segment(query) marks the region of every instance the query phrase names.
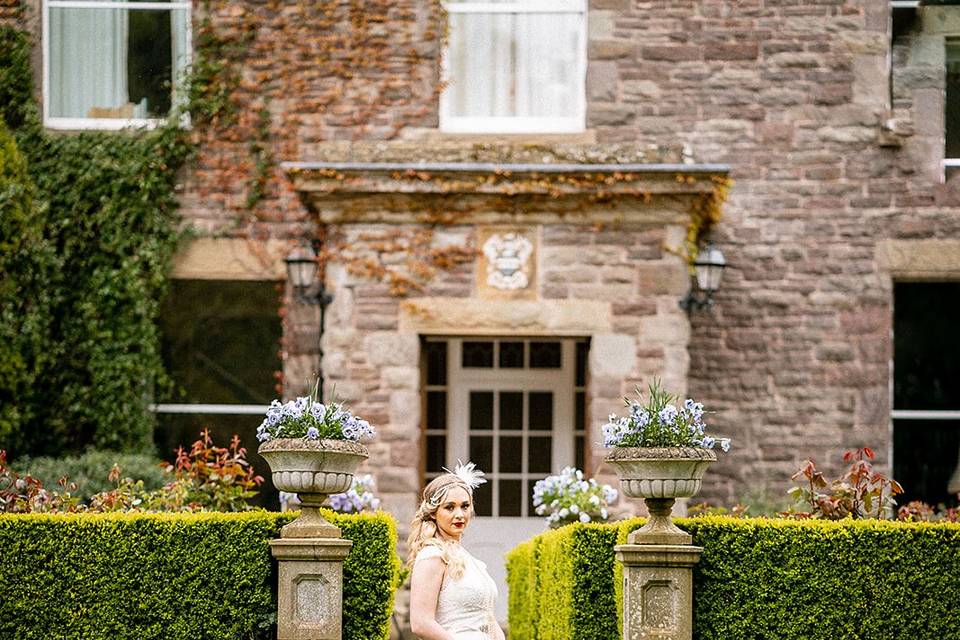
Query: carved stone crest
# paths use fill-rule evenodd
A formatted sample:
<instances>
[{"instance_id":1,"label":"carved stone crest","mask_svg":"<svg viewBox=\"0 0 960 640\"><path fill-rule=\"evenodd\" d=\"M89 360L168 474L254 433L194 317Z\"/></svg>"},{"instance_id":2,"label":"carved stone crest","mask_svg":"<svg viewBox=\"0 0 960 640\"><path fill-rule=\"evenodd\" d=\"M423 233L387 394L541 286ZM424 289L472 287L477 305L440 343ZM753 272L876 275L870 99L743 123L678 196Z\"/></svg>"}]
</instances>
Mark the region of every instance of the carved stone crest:
<instances>
[{"instance_id":1,"label":"carved stone crest","mask_svg":"<svg viewBox=\"0 0 960 640\"><path fill-rule=\"evenodd\" d=\"M493 233L483 245L483 252L487 260L487 285L501 290L510 291L524 289L530 284L530 275L529 260L534 248L529 239L515 232Z\"/></svg>"}]
</instances>

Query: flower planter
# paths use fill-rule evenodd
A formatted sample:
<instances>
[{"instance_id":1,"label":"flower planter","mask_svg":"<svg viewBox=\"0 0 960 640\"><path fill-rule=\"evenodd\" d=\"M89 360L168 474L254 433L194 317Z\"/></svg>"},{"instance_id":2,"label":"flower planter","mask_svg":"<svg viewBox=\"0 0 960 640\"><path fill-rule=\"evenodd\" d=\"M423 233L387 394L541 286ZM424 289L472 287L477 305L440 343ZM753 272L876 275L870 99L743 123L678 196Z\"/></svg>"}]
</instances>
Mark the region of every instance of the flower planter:
<instances>
[{"instance_id":1,"label":"flower planter","mask_svg":"<svg viewBox=\"0 0 960 640\"><path fill-rule=\"evenodd\" d=\"M264 442L257 450L270 466L274 485L280 490L297 494L301 502L301 516L281 529L281 538L340 538L340 529L324 519L319 510L328 495L345 492L350 486L355 472L360 463L368 457L368 451L363 445L345 440L307 440L299 438L286 439L282 438Z\"/></svg>"},{"instance_id":2,"label":"flower planter","mask_svg":"<svg viewBox=\"0 0 960 640\"><path fill-rule=\"evenodd\" d=\"M675 526L669 516L676 498L692 497L699 492L703 475L710 464L716 460L716 455L712 450L696 447L658 448L634 447L621 447L612 449L605 460L614 467L620 480L621 489L625 495L636 498L643 498L650 514L648 522L640 529L631 533L627 540L632 544L691 544L692 537Z\"/></svg>"}]
</instances>

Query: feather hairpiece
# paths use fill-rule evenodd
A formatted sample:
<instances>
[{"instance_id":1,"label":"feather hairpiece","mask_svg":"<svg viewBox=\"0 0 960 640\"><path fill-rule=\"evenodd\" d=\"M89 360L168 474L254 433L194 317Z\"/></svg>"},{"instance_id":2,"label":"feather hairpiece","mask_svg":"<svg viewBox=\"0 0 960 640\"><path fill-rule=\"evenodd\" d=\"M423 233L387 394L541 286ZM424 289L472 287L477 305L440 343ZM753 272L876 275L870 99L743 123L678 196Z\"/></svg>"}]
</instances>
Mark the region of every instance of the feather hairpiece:
<instances>
[{"instance_id":1,"label":"feather hairpiece","mask_svg":"<svg viewBox=\"0 0 960 640\"><path fill-rule=\"evenodd\" d=\"M472 462L464 464L460 459L452 472L444 466L443 470L458 477L462 482L472 490L487 482L483 471L476 469L476 464Z\"/></svg>"}]
</instances>

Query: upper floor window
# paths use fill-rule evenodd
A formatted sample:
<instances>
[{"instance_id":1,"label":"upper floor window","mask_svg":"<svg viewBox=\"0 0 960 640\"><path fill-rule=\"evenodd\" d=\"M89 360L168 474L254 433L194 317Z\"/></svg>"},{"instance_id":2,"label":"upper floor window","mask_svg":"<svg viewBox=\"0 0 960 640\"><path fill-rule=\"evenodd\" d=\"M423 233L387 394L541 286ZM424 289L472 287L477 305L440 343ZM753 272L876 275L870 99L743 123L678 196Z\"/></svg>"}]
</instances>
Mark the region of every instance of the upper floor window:
<instances>
[{"instance_id":1,"label":"upper floor window","mask_svg":"<svg viewBox=\"0 0 960 640\"><path fill-rule=\"evenodd\" d=\"M441 98L441 130L452 132L576 132L584 130L585 117L586 34L587 0L448 0L445 6L449 15L449 41L444 60L444 78L447 84Z\"/></svg>"},{"instance_id":2,"label":"upper floor window","mask_svg":"<svg viewBox=\"0 0 960 640\"><path fill-rule=\"evenodd\" d=\"M47 126L58 128L83 129L89 128L116 129L128 126L150 126L165 118L173 106L184 99L182 85L184 75L190 60L190 1L46 0L43 13L44 120Z\"/></svg>"}]
</instances>

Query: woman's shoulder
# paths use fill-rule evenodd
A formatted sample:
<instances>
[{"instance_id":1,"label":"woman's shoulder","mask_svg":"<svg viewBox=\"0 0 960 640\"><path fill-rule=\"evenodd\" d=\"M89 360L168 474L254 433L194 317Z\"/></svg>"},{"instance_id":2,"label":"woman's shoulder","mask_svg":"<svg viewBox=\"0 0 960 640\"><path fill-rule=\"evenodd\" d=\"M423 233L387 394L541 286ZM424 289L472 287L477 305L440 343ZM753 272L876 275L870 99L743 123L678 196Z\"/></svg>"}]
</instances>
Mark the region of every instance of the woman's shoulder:
<instances>
[{"instance_id":1,"label":"woman's shoulder","mask_svg":"<svg viewBox=\"0 0 960 640\"><path fill-rule=\"evenodd\" d=\"M415 564L431 558L441 558L446 562L444 549L440 545L434 544L427 544L419 550L415 558L414 563Z\"/></svg>"}]
</instances>

